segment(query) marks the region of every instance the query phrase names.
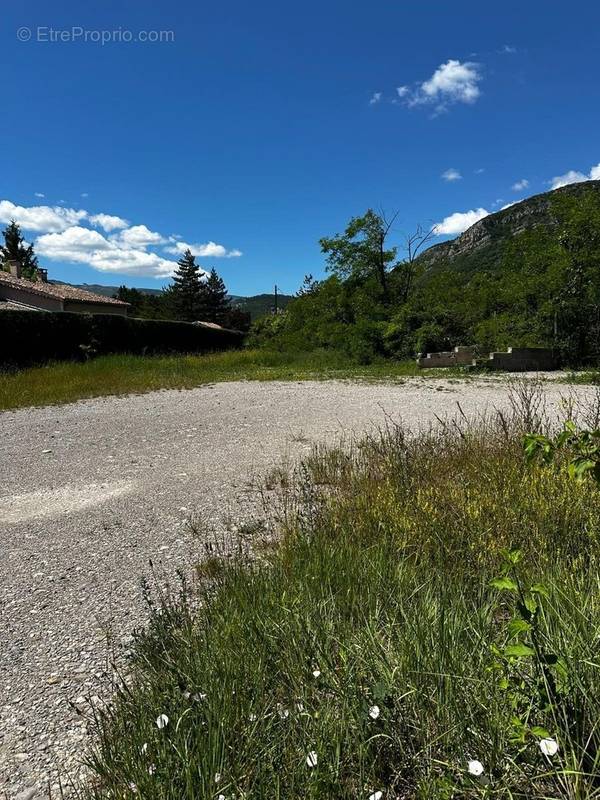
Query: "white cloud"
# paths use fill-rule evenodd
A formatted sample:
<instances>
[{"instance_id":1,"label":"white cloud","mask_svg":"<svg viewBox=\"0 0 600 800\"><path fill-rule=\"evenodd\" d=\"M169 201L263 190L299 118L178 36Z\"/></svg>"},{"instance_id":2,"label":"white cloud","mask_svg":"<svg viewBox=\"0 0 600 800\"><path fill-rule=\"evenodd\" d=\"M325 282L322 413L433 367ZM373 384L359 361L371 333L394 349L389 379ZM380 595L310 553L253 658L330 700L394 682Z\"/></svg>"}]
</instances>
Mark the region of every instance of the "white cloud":
<instances>
[{"instance_id":1,"label":"white cloud","mask_svg":"<svg viewBox=\"0 0 600 800\"><path fill-rule=\"evenodd\" d=\"M87 198L89 195L89 193L87 192L82 192L81 195L82 198Z\"/></svg>"},{"instance_id":2,"label":"white cloud","mask_svg":"<svg viewBox=\"0 0 600 800\"><path fill-rule=\"evenodd\" d=\"M37 232L47 231L54 232L63 231L87 218L88 214L85 210L77 210L70 208L43 206L35 206L25 207L17 205L8 200L0 200L0 222L7 223L14 219L22 229Z\"/></svg>"},{"instance_id":3,"label":"white cloud","mask_svg":"<svg viewBox=\"0 0 600 800\"><path fill-rule=\"evenodd\" d=\"M34 196L41 199L45 197L45 194L40 192L36 192L35 191Z\"/></svg>"},{"instance_id":4,"label":"white cloud","mask_svg":"<svg viewBox=\"0 0 600 800\"><path fill-rule=\"evenodd\" d=\"M589 176L574 170L569 170L568 172L562 175L553 177L550 183L552 190L568 185L589 180Z\"/></svg>"},{"instance_id":5,"label":"white cloud","mask_svg":"<svg viewBox=\"0 0 600 800\"><path fill-rule=\"evenodd\" d=\"M473 104L479 98L481 93L478 85L482 78L479 65L473 62L461 62L457 60L451 59L440 65L429 79L420 84L407 100L408 106L413 106L427 104L436 106L436 111L440 112L446 110L448 106L456 103Z\"/></svg>"},{"instance_id":6,"label":"white cloud","mask_svg":"<svg viewBox=\"0 0 600 800\"><path fill-rule=\"evenodd\" d=\"M133 226L121 231L118 237L118 241L133 247L137 246L144 248L151 245L163 244L166 241L162 235L147 228L147 226L141 224Z\"/></svg>"},{"instance_id":7,"label":"white cloud","mask_svg":"<svg viewBox=\"0 0 600 800\"><path fill-rule=\"evenodd\" d=\"M396 90L399 97L402 98L406 96L409 92L410 91L409 86L405 85L401 85L403 86L398 86Z\"/></svg>"},{"instance_id":8,"label":"white cloud","mask_svg":"<svg viewBox=\"0 0 600 800\"><path fill-rule=\"evenodd\" d=\"M173 244L164 251L179 255L189 247L197 256L230 258L242 256L241 251L236 249L228 250L223 246L212 241L202 244L188 244L180 241L174 236L166 237L142 224L130 226L129 222L121 217L104 213L90 215L87 211L57 206L19 206L8 200L0 200L0 223L7 223L14 218L24 231L31 231L38 235L33 243L37 254L50 260L84 264L100 271L161 278L169 276L176 267L175 261L148 249L160 245Z\"/></svg>"},{"instance_id":9,"label":"white cloud","mask_svg":"<svg viewBox=\"0 0 600 800\"><path fill-rule=\"evenodd\" d=\"M79 226L74 226L60 233L50 233L38 237L34 244L36 251L39 255L52 260L85 264L99 271L136 275L147 275L159 278L171 275L176 266L174 262L163 258L156 254L140 248L128 247L113 239L108 239L97 231Z\"/></svg>"},{"instance_id":10,"label":"white cloud","mask_svg":"<svg viewBox=\"0 0 600 800\"><path fill-rule=\"evenodd\" d=\"M465 212L456 212L448 216L434 226L436 235L438 236L447 235L457 235L462 233L478 221L489 215L489 212L483 208L479 208Z\"/></svg>"},{"instance_id":11,"label":"white cloud","mask_svg":"<svg viewBox=\"0 0 600 800\"><path fill-rule=\"evenodd\" d=\"M119 229L128 227L130 222L118 216L110 215L104 213L100 213L90 217L90 221L92 225L99 227L108 232Z\"/></svg>"},{"instance_id":12,"label":"white cloud","mask_svg":"<svg viewBox=\"0 0 600 800\"><path fill-rule=\"evenodd\" d=\"M571 184L592 180L600 180L600 163L595 166L592 166L588 174L585 174L579 171L571 170L562 175L553 177L550 182L549 182L552 190Z\"/></svg>"},{"instance_id":13,"label":"white cloud","mask_svg":"<svg viewBox=\"0 0 600 800\"><path fill-rule=\"evenodd\" d=\"M382 92L375 92L371 97L368 104L372 105L380 103L380 102L382 98Z\"/></svg>"},{"instance_id":14,"label":"white cloud","mask_svg":"<svg viewBox=\"0 0 600 800\"><path fill-rule=\"evenodd\" d=\"M520 200L514 200L516 201L512 201L502 206L500 210L504 210L522 201Z\"/></svg>"},{"instance_id":15,"label":"white cloud","mask_svg":"<svg viewBox=\"0 0 600 800\"><path fill-rule=\"evenodd\" d=\"M219 258L223 257L228 258L241 256L243 254L239 249L227 250L224 246L211 241L203 244L192 244L176 240L171 236L172 246L164 248L166 252L178 255L182 254L189 249L195 257L215 257Z\"/></svg>"},{"instance_id":16,"label":"white cloud","mask_svg":"<svg viewBox=\"0 0 600 800\"><path fill-rule=\"evenodd\" d=\"M505 44L499 52L505 54L513 54L517 53L517 48L513 45L511 45Z\"/></svg>"},{"instance_id":17,"label":"white cloud","mask_svg":"<svg viewBox=\"0 0 600 800\"><path fill-rule=\"evenodd\" d=\"M461 173L457 170L453 168L449 168L441 175L442 179L448 182L454 182L462 179Z\"/></svg>"},{"instance_id":18,"label":"white cloud","mask_svg":"<svg viewBox=\"0 0 600 800\"><path fill-rule=\"evenodd\" d=\"M474 171L477 175L483 174L485 172L485 168L479 168Z\"/></svg>"},{"instance_id":19,"label":"white cloud","mask_svg":"<svg viewBox=\"0 0 600 800\"><path fill-rule=\"evenodd\" d=\"M518 192L527 189L529 186L529 180L524 178L514 183L511 187L512 191Z\"/></svg>"}]
</instances>

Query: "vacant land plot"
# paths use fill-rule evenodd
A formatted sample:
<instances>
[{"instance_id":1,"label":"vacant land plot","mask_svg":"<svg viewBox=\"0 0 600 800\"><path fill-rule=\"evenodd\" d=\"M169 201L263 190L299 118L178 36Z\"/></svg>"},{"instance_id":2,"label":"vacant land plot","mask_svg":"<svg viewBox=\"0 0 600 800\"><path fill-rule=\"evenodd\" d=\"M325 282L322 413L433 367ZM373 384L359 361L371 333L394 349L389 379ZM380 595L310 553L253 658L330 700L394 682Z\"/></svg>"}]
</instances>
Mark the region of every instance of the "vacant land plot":
<instances>
[{"instance_id":1,"label":"vacant land plot","mask_svg":"<svg viewBox=\"0 0 600 800\"><path fill-rule=\"evenodd\" d=\"M10 794L35 788L41 798L48 784L57 788L58 771L73 773L86 739L85 714L107 696L106 676L129 642L132 628L146 619L139 579L154 574L159 586L202 556L211 529L221 535L262 513L253 481L286 458L295 459L308 452L314 443L360 433L399 418L412 427L459 412L469 416L508 406L507 384L497 381L458 382L410 379L401 385L369 385L346 382L222 383L184 392L166 391L134 396L97 399L64 406L6 412L0 416L2 484L0 491L0 596L2 615L0 631L0 707L0 788ZM544 392L550 413L570 389L549 383ZM577 388L579 397L594 392L589 386Z\"/></svg>"}]
</instances>

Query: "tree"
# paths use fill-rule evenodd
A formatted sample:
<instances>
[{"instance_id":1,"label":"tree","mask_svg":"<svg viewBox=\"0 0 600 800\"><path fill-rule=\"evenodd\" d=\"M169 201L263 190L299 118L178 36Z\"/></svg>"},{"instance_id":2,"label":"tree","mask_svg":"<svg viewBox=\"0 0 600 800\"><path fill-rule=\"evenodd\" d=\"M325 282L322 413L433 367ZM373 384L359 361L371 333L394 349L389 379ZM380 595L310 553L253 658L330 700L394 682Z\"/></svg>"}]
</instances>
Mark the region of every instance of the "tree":
<instances>
[{"instance_id":1,"label":"tree","mask_svg":"<svg viewBox=\"0 0 600 800\"><path fill-rule=\"evenodd\" d=\"M319 286L319 282L313 278L313 274L306 274L304 278L303 282L298 291L296 295L300 297L308 295L313 294L317 291Z\"/></svg>"},{"instance_id":2,"label":"tree","mask_svg":"<svg viewBox=\"0 0 600 800\"><path fill-rule=\"evenodd\" d=\"M121 285L113 297L118 300L129 303L130 307L128 312L131 317L144 317L145 305L145 298L140 290Z\"/></svg>"},{"instance_id":3,"label":"tree","mask_svg":"<svg viewBox=\"0 0 600 800\"><path fill-rule=\"evenodd\" d=\"M402 276L402 283L399 300L403 303L407 302L411 292L415 271L414 263L421 249L436 235L437 229L435 225L426 230L419 224L413 233L405 236L405 249L407 256L399 266Z\"/></svg>"},{"instance_id":4,"label":"tree","mask_svg":"<svg viewBox=\"0 0 600 800\"><path fill-rule=\"evenodd\" d=\"M217 323L222 324L226 319L231 307L231 305L225 283L213 267L205 283L206 313L205 320Z\"/></svg>"},{"instance_id":5,"label":"tree","mask_svg":"<svg viewBox=\"0 0 600 800\"><path fill-rule=\"evenodd\" d=\"M388 221L383 213L379 214L370 209L361 217L356 217L351 219L343 234L330 238L321 238L320 243L322 252L327 255L328 269L343 279L350 278L361 281L373 276L377 279L384 303L389 302L388 272L394 265L397 253L397 247L386 248L386 242L396 214Z\"/></svg>"},{"instance_id":6,"label":"tree","mask_svg":"<svg viewBox=\"0 0 600 800\"><path fill-rule=\"evenodd\" d=\"M35 256L32 244L26 245L22 235L20 227L13 219L3 232L4 240L4 246L0 246L1 257L4 265L9 261L17 261L21 267L21 276L30 280L36 280L38 264L37 257Z\"/></svg>"},{"instance_id":7,"label":"tree","mask_svg":"<svg viewBox=\"0 0 600 800\"><path fill-rule=\"evenodd\" d=\"M188 248L178 262L178 267L173 276L173 284L165 290L165 295L177 318L186 321L196 321L206 319L207 309L207 298L206 283L202 281L200 267L195 263L195 258Z\"/></svg>"}]
</instances>

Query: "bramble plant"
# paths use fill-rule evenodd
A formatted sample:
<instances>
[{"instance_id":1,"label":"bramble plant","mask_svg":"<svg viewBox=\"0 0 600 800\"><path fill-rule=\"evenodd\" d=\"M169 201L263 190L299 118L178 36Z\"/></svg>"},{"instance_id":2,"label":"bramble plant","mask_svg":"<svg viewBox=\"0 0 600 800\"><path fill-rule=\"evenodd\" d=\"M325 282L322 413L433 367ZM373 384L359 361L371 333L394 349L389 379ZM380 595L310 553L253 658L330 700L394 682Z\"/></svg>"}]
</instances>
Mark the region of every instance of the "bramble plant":
<instances>
[{"instance_id":1,"label":"bramble plant","mask_svg":"<svg viewBox=\"0 0 600 800\"><path fill-rule=\"evenodd\" d=\"M600 483L600 429L579 431L573 421L566 421L563 430L553 438L538 434L527 434L524 438L524 449L526 460L530 463L536 460L540 460L547 465L554 463L560 451L567 450L569 454L568 469L569 475L577 481L582 481L588 474L598 483Z\"/></svg>"}]
</instances>

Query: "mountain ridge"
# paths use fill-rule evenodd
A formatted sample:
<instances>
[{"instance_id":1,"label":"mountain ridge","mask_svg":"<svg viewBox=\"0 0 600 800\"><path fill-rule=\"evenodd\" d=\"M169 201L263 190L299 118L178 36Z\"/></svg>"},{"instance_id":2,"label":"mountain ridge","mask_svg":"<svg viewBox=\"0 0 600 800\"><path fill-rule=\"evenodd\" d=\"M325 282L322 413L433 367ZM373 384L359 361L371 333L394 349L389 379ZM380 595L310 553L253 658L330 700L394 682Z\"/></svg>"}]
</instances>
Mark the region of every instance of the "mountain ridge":
<instances>
[{"instance_id":1,"label":"mountain ridge","mask_svg":"<svg viewBox=\"0 0 600 800\"><path fill-rule=\"evenodd\" d=\"M440 267L456 265L459 269L469 267L469 261L487 249L541 225L553 228L559 223L552 209L552 199L563 196L576 197L590 191L597 192L600 201L600 180L592 180L569 185L535 195L512 204L479 220L456 238L435 244L420 254L415 263L424 268L426 274L437 271ZM501 259L501 246L494 257L484 259L487 265L492 265Z\"/></svg>"}]
</instances>

